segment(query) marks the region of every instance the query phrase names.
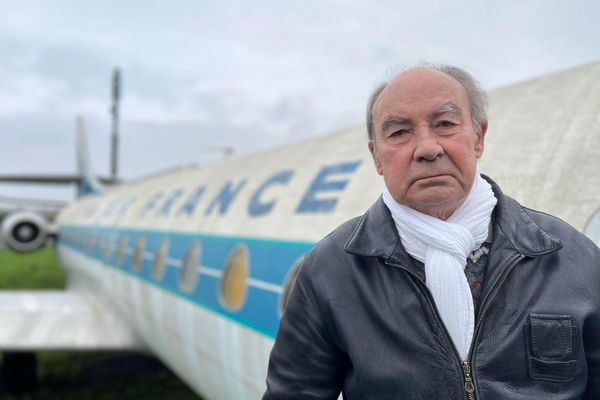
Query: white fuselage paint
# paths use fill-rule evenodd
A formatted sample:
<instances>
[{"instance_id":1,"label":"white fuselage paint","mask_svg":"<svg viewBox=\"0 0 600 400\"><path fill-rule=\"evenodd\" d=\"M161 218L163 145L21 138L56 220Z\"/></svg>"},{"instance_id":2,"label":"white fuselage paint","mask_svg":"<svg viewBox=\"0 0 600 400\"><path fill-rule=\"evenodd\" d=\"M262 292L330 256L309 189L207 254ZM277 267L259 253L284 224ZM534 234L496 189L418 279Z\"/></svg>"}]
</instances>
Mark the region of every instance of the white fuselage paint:
<instances>
[{"instance_id":1,"label":"white fuselage paint","mask_svg":"<svg viewBox=\"0 0 600 400\"><path fill-rule=\"evenodd\" d=\"M76 278L73 282L76 288L92 291L128 322L143 345L167 364L198 393L207 394L210 399L248 399L259 398L264 389L264 378L266 374L266 362L273 340L263 335L204 309L186 300L157 288L150 283L133 278L128 274L102 265L77 251L67 248L59 248L62 264L68 266L69 276ZM90 278L90 271L100 271L103 276L96 281Z\"/></svg>"}]
</instances>

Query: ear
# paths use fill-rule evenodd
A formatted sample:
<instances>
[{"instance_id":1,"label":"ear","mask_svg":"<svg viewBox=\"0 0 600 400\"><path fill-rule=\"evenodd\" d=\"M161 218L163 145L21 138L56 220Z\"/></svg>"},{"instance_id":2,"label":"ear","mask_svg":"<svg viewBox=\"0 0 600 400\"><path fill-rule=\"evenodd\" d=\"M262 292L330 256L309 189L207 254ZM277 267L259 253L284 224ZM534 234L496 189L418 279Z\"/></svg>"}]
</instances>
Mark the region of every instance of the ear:
<instances>
[{"instance_id":1,"label":"ear","mask_svg":"<svg viewBox=\"0 0 600 400\"><path fill-rule=\"evenodd\" d=\"M379 159L377 148L374 140L370 140L368 144L368 147L373 159L376 170L379 175L383 175L383 171L381 163Z\"/></svg>"},{"instance_id":2,"label":"ear","mask_svg":"<svg viewBox=\"0 0 600 400\"><path fill-rule=\"evenodd\" d=\"M474 152L477 159L478 159L482 156L484 149L484 141L488 126L488 123L489 122L485 121L480 124L479 129L475 132L476 138L476 140L474 148Z\"/></svg>"}]
</instances>

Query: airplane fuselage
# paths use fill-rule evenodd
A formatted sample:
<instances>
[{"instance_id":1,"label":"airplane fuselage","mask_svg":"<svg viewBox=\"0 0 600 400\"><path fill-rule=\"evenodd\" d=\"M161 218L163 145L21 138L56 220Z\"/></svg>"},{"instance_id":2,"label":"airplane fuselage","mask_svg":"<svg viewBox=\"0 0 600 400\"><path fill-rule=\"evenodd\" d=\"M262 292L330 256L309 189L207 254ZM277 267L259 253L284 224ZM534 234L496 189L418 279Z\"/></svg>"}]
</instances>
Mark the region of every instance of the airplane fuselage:
<instances>
[{"instance_id":1,"label":"airplane fuselage","mask_svg":"<svg viewBox=\"0 0 600 400\"><path fill-rule=\"evenodd\" d=\"M211 399L258 399L263 391L268 358L295 267L314 243L346 219L346 215L359 215L377 198L381 183L372 167L364 133L358 129L286 147L271 154L260 154L226 162L211 168L198 168L176 171L111 190L102 195L81 200L63 211L58 218L59 256L68 273L70 289L92 293L113 308L115 314L130 325L140 347L155 353L197 391ZM344 143L334 154L331 144L337 141ZM263 163L276 157L280 162Z\"/></svg>"}]
</instances>

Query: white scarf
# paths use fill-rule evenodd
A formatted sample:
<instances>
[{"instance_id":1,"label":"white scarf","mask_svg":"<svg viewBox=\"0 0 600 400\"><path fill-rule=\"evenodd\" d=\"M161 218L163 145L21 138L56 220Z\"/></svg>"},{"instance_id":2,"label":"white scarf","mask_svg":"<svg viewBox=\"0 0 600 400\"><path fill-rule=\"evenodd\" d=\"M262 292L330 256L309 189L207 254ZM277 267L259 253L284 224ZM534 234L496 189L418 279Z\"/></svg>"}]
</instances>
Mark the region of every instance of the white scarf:
<instances>
[{"instance_id":1,"label":"white scarf","mask_svg":"<svg viewBox=\"0 0 600 400\"><path fill-rule=\"evenodd\" d=\"M432 295L443 322L462 360L466 360L474 331L474 308L472 296L464 271L466 260L470 253L480 247L487 237L491 214L497 201L490 185L477 173L471 190L464 202L446 221L424 214L396 202L385 185L383 191L383 201L390 210L403 245L406 250L411 256L425 264L426 284Z\"/></svg>"}]
</instances>

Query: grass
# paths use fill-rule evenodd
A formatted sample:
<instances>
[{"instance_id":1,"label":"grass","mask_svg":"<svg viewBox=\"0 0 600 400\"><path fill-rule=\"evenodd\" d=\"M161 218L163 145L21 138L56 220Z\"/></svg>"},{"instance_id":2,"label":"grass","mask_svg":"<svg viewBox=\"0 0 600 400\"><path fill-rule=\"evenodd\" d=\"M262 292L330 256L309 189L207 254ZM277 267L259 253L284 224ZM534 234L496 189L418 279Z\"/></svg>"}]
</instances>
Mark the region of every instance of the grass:
<instances>
[{"instance_id":1,"label":"grass","mask_svg":"<svg viewBox=\"0 0 600 400\"><path fill-rule=\"evenodd\" d=\"M156 358L125 352L37 352L40 380L39 384L28 392L17 395L4 393L0 389L0 398L8 400L49 400L53 399L68 400L93 400L133 399L156 400L162 399L199 400L198 396L192 391ZM60 289L65 287L66 275L60 267L53 247L47 247L32 253L20 254L7 250L0 250L0 289Z\"/></svg>"},{"instance_id":2,"label":"grass","mask_svg":"<svg viewBox=\"0 0 600 400\"><path fill-rule=\"evenodd\" d=\"M0 289L61 289L65 287L66 281L66 275L59 266L55 251L53 247L49 246L35 252L23 254L13 252L9 250L0 250Z\"/></svg>"}]
</instances>

